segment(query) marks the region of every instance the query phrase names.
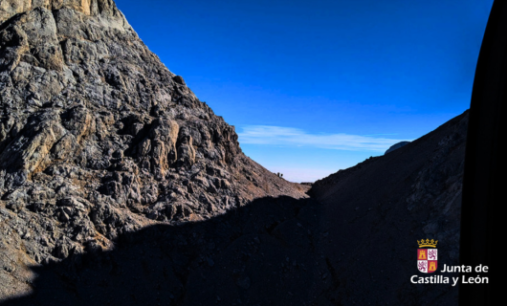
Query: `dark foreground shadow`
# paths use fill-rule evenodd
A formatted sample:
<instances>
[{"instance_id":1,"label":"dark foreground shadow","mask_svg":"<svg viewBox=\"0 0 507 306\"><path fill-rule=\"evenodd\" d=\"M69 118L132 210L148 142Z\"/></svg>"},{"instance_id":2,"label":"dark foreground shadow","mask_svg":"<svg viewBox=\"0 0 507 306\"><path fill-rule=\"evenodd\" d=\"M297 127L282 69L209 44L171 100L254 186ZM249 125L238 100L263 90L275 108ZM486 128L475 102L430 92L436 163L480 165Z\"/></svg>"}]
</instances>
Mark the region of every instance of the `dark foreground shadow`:
<instances>
[{"instance_id":1,"label":"dark foreground shadow","mask_svg":"<svg viewBox=\"0 0 507 306\"><path fill-rule=\"evenodd\" d=\"M148 227L133 233L120 236L111 251L88 249L86 253L71 255L61 262L32 267L37 276L30 295L12 299L0 304L4 306L25 305L263 305L427 305L456 305L458 288L447 285L417 285L410 283L410 276L418 273L416 268L415 247L403 240L411 241L423 234L401 229L406 225L393 226L389 219L381 219L377 212L371 211L371 218L360 219L356 230L349 224L350 230L332 232L332 225L346 216L338 212L330 218L331 211L313 199L295 199L288 197L258 199L250 204L206 221L175 226L159 225ZM442 249L442 253L449 253L448 249ZM413 222L407 218L407 225ZM326 218L332 222L323 222Z\"/></svg>"},{"instance_id":2,"label":"dark foreground shadow","mask_svg":"<svg viewBox=\"0 0 507 306\"><path fill-rule=\"evenodd\" d=\"M33 294L7 301L1 305L202 305L310 305L317 302L322 289L335 286L324 259L317 256L318 251L313 244L313 236L318 234L318 204L312 199L297 200L287 197L259 199L246 206L207 221L176 226L160 225L149 227L137 232L121 236L116 242L114 251L90 250L85 253L72 255L62 261L32 268L38 276L33 284Z\"/></svg>"}]
</instances>

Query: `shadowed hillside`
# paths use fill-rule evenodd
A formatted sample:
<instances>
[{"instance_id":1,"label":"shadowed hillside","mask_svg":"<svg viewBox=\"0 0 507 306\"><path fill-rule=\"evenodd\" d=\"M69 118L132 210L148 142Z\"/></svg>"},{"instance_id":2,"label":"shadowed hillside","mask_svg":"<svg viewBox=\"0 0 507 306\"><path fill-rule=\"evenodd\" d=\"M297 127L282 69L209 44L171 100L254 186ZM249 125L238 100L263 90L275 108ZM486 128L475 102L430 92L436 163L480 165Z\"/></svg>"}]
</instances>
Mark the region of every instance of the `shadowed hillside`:
<instances>
[{"instance_id":1,"label":"shadowed hillside","mask_svg":"<svg viewBox=\"0 0 507 306\"><path fill-rule=\"evenodd\" d=\"M341 276L347 280L331 295L336 299L351 302L358 298L361 305L365 305L374 297L378 301L407 305L416 301L420 306L436 302L443 305L457 303L457 286L449 291L450 285L438 285L414 286L409 283L409 276L417 274L416 259L417 239L438 239L439 267L458 264L461 201L466 135L468 123L468 110L465 113L451 120L432 132L384 156L369 159L353 167L336 173L312 185L311 195L324 206L321 226L328 231L328 237L334 243L324 244L324 254L329 254L331 264L342 267Z\"/></svg>"}]
</instances>

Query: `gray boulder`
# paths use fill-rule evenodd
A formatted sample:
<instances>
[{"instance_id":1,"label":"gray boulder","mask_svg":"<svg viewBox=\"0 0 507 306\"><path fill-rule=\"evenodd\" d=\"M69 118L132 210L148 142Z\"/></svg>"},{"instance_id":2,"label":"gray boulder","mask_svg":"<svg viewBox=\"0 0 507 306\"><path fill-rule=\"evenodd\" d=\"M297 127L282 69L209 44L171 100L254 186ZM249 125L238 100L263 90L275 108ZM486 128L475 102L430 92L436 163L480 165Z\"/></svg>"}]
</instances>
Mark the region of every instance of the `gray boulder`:
<instances>
[{"instance_id":1,"label":"gray boulder","mask_svg":"<svg viewBox=\"0 0 507 306\"><path fill-rule=\"evenodd\" d=\"M398 143L397 143L391 146L384 154L385 154L389 153L406 145L410 143L409 141L403 141Z\"/></svg>"}]
</instances>

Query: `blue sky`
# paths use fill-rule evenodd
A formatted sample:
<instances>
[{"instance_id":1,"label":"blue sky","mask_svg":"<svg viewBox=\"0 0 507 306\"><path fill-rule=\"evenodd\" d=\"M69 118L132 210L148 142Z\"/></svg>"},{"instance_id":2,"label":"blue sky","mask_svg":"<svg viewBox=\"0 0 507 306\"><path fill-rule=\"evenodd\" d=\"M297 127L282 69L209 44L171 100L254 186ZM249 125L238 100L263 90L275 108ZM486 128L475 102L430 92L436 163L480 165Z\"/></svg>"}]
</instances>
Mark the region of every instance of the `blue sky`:
<instances>
[{"instance_id":1,"label":"blue sky","mask_svg":"<svg viewBox=\"0 0 507 306\"><path fill-rule=\"evenodd\" d=\"M285 178L292 181L313 181L358 163L371 156L381 155L391 145L402 140L413 140L433 130L469 107L475 67L483 35L493 0L430 0L422 1L390 0L318 1L278 0L234 1L224 0L150 1L116 0L117 4L141 38L172 72L182 76L195 94L237 130L242 150L249 156L273 172L282 172Z\"/></svg>"}]
</instances>

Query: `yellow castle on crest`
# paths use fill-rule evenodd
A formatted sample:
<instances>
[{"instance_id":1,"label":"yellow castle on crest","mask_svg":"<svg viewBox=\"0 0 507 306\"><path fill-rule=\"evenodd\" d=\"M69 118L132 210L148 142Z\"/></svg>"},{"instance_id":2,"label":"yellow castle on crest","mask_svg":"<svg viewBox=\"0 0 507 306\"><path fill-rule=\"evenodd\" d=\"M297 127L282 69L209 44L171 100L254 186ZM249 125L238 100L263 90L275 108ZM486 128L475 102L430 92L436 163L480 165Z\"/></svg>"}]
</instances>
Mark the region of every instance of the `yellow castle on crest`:
<instances>
[{"instance_id":1,"label":"yellow castle on crest","mask_svg":"<svg viewBox=\"0 0 507 306\"><path fill-rule=\"evenodd\" d=\"M427 240L422 239L421 241L417 240L418 243L420 248L427 247L437 248L436 247L438 240L430 239L432 240L426 239Z\"/></svg>"}]
</instances>

